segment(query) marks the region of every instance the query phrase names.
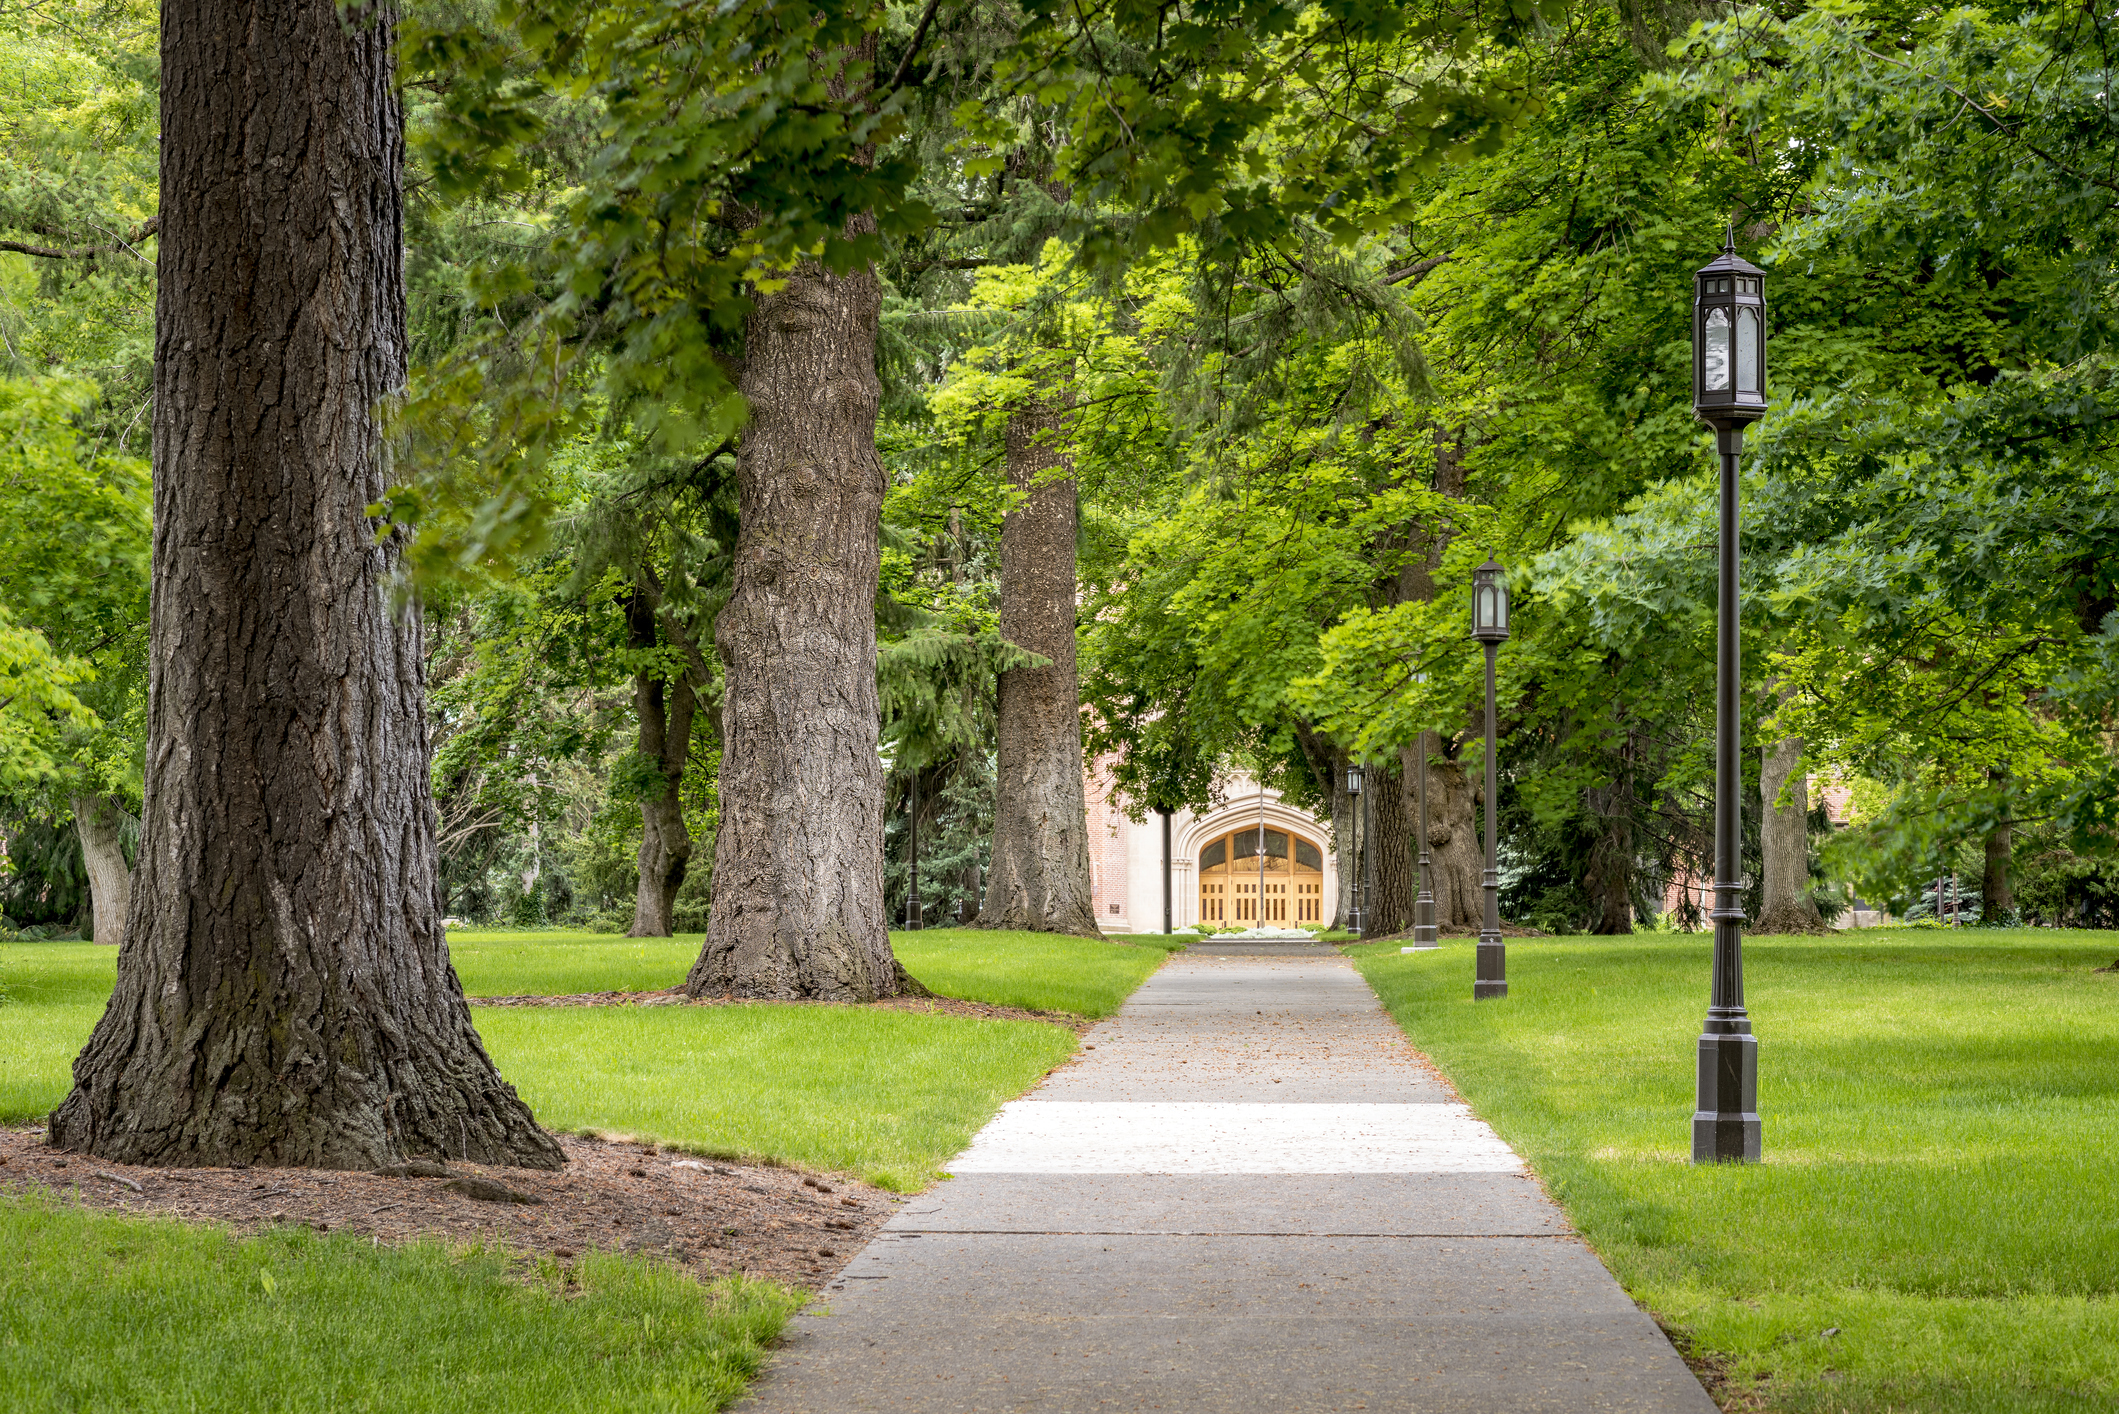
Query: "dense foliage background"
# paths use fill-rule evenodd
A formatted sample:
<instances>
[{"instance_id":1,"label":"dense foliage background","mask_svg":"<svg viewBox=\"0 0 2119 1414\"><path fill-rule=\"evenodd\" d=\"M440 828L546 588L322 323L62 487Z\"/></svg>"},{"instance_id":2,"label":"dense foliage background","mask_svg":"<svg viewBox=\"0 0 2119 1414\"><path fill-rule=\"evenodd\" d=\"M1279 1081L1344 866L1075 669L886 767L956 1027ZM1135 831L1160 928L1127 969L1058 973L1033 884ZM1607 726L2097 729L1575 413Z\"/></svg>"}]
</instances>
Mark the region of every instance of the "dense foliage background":
<instances>
[{"instance_id":1,"label":"dense foliage background","mask_svg":"<svg viewBox=\"0 0 2119 1414\"><path fill-rule=\"evenodd\" d=\"M722 675L712 642L737 529L733 452L744 412L728 374L752 283L804 252L884 278L884 564L878 616L893 910L904 908L905 800L917 788L928 917L975 914L993 816L995 678L1025 659L997 631L1008 414L1063 387L1081 519L1079 628L1088 731L1136 810L1205 804L1227 767L1253 769L1330 818L1340 763L1395 763L1431 730L1440 768L1475 770L1479 658L1464 632L1469 570L1491 554L1510 568L1517 633L1501 656L1504 910L1549 931L1698 926L1696 892L1671 913L1668 890L1708 875L1712 643L1712 445L1689 415L1690 273L1732 239L1771 275L1773 413L1751 436L1746 485L1746 743L1800 741L1802 770L1840 805L1811 812L1816 897L1827 915L1856 895L1919 917L1941 873L1983 882L1989 920L2119 925L2113 714L2119 687L2119 126L2109 102L2115 20L2087 5L1676 7L1172 7L1145 30L1131 8L658 6L633 9L419 1L405 11L410 324L418 369L402 420L404 479L387 513L416 525L447 911L466 919L628 925L646 802L675 796L696 851L677 900L677 928L702 929L711 892ZM143 744L157 120L154 9L138 0L0 4L0 905L11 927L87 926L81 814L137 821ZM813 70L827 39L875 54L866 88Z\"/></svg>"}]
</instances>

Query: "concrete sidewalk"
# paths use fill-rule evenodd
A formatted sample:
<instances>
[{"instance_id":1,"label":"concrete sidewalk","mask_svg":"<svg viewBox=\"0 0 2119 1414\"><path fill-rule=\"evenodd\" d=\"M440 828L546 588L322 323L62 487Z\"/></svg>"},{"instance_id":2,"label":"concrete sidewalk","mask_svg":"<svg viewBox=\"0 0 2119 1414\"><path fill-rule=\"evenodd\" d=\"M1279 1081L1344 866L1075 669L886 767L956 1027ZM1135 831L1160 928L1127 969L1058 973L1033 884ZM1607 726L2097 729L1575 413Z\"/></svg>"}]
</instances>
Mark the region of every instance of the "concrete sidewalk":
<instances>
[{"instance_id":1,"label":"concrete sidewalk","mask_svg":"<svg viewBox=\"0 0 2119 1414\"><path fill-rule=\"evenodd\" d=\"M990 1411L1631 1410L1713 1414L1714 1406L1653 1323L1640 1313L1490 1129L1446 1094L1351 967L1337 956L1177 956L1088 1038L1079 1060L1000 1113L950 1169L955 1176L911 1202L797 1322L746 1410L775 1414L893 1411L968 1414Z\"/></svg>"}]
</instances>

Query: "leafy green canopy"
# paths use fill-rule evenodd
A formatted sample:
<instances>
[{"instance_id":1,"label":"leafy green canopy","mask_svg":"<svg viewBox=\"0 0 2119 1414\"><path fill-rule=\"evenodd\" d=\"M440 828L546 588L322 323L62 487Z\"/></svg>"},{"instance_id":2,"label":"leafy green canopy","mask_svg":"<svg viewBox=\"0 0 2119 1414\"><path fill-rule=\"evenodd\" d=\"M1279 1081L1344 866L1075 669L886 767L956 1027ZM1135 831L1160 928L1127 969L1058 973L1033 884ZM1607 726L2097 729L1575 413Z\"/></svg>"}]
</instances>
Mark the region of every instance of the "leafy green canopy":
<instances>
[{"instance_id":1,"label":"leafy green canopy","mask_svg":"<svg viewBox=\"0 0 2119 1414\"><path fill-rule=\"evenodd\" d=\"M1056 174L1086 209L1124 214L1069 232L1092 263L1114 264L1194 235L1215 256L1290 243L1313 221L1344 242L1404 216L1419 184L1449 157L1492 152L1536 104L1519 46L1539 25L1564 13L1558 0L1461 5L1361 0L1300 4L1279 0L1027 0L1017 37L994 64L1002 88L1056 106L1064 133ZM968 101L956 115L967 130L998 140L1010 115ZM974 158L972 171L996 169L1000 157Z\"/></svg>"},{"instance_id":2,"label":"leafy green canopy","mask_svg":"<svg viewBox=\"0 0 2119 1414\"><path fill-rule=\"evenodd\" d=\"M149 486L146 464L99 446L81 431L97 399L94 386L77 380L0 381L0 796L32 805L47 796L86 793L138 797L144 718Z\"/></svg>"},{"instance_id":3,"label":"leafy green canopy","mask_svg":"<svg viewBox=\"0 0 2119 1414\"><path fill-rule=\"evenodd\" d=\"M1762 141L1793 143L1817 155L1807 206L1780 234L1774 265L1794 277L1825 275L1846 297L1836 318L1812 309L1793 378L1778 373L1786 407L1763 426L1752 518L1771 614L1794 628L1771 666L1796 690L1782 724L1807 737L1813 761L1896 784L1897 804L1863 838L1879 888L1931 871L1940 844L2009 819L2053 822L2079 851L2119 846L2119 776L2108 741L2119 691L2119 194L2119 119L2110 104L2119 22L2086 6L1954 11L1908 19L1893 10L1847 6L1705 29L1694 42L1694 94L1716 92Z\"/></svg>"},{"instance_id":4,"label":"leafy green canopy","mask_svg":"<svg viewBox=\"0 0 2119 1414\"><path fill-rule=\"evenodd\" d=\"M383 508L394 519L425 522L413 568L431 577L535 545L548 508L541 460L572 428L589 388L666 452L725 441L745 416L729 372L754 290L772 288L803 260L851 270L925 229L932 213L913 189L925 163L955 163L968 181L1007 163L1028 103L1059 140L1054 181L1073 185L1074 246L1094 265L1165 247L1194 232L1216 252L1284 241L1317 221L1345 240L1394 219L1409 183L1451 154L1490 147L1532 104L1511 48L1537 17L1532 6L1459 10L1425 4L1041 6L998 18L1015 35L954 116L963 141L941 158L906 128L931 11L894 62L878 59L888 8L762 0L665 0L639 8L507 2L492 13L424 24L407 33L407 68L441 97L420 143L443 191L466 194L530 180L521 160L562 98L589 103L601 142L552 247L557 292L530 320L505 327L427 375L408 424L414 479ZM535 282L516 262L483 279L495 305ZM988 23L968 10L953 23Z\"/></svg>"}]
</instances>

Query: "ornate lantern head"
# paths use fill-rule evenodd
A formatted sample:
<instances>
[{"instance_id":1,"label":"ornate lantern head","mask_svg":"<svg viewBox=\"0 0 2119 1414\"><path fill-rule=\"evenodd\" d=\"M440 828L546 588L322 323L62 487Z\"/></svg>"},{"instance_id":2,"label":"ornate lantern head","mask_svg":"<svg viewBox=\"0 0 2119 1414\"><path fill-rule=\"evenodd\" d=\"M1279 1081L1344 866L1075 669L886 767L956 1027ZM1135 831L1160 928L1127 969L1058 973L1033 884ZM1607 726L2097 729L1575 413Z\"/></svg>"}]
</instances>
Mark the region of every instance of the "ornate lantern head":
<instances>
[{"instance_id":1,"label":"ornate lantern head","mask_svg":"<svg viewBox=\"0 0 2119 1414\"><path fill-rule=\"evenodd\" d=\"M1481 642L1498 643L1509 638L1509 599L1504 567L1490 557L1487 562L1474 571L1471 636Z\"/></svg>"},{"instance_id":2,"label":"ornate lantern head","mask_svg":"<svg viewBox=\"0 0 2119 1414\"><path fill-rule=\"evenodd\" d=\"M1358 763L1350 763L1346 770L1346 789L1348 794L1356 796L1360 795L1363 789L1364 781L1363 767Z\"/></svg>"},{"instance_id":3,"label":"ornate lantern head","mask_svg":"<svg viewBox=\"0 0 2119 1414\"><path fill-rule=\"evenodd\" d=\"M1763 292L1764 271L1735 254L1733 232L1722 254L1697 272L1693 332L1693 403L1698 419L1723 431L1737 429L1762 417L1768 406L1763 392L1766 372L1766 307Z\"/></svg>"}]
</instances>

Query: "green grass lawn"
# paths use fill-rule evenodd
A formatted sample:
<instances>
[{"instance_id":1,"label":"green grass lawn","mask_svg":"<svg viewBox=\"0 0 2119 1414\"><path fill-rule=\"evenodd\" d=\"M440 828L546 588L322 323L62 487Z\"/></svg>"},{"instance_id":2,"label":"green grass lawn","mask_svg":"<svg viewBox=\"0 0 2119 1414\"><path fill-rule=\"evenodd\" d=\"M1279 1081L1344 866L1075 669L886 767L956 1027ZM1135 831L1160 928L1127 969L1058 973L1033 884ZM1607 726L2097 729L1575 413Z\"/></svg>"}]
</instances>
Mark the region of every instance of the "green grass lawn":
<instances>
[{"instance_id":1,"label":"green grass lawn","mask_svg":"<svg viewBox=\"0 0 2119 1414\"><path fill-rule=\"evenodd\" d=\"M1099 1018L1111 1014L1187 934L1166 940L1158 934L1104 941L1046 934L958 929L892 933L892 946L910 974L943 996ZM463 930L450 934L451 956L468 996L561 995L609 990L642 992L681 984L701 947L700 935L645 939L572 932L498 932Z\"/></svg>"},{"instance_id":2,"label":"green grass lawn","mask_svg":"<svg viewBox=\"0 0 2119 1414\"><path fill-rule=\"evenodd\" d=\"M1746 940L1746 996L1759 1038L1765 1163L1699 1169L1689 1162L1694 1043L1707 1002L1711 945L1705 935L1510 941L1508 999L1472 1003L1472 943L1448 940L1439 952L1403 956L1392 945L1356 950L1358 964L1410 1037L1533 1165L1628 1291L1777 1410L2113 1410L2119 1380L2119 975L2094 973L2119 953L2111 933L1907 931Z\"/></svg>"},{"instance_id":3,"label":"green grass lawn","mask_svg":"<svg viewBox=\"0 0 2119 1414\"><path fill-rule=\"evenodd\" d=\"M653 991L681 984L700 950L702 938L696 934L664 938L634 938L569 931L514 932L459 930L448 934L451 958L467 996L564 995L604 991Z\"/></svg>"},{"instance_id":4,"label":"green grass lawn","mask_svg":"<svg viewBox=\"0 0 2119 1414\"><path fill-rule=\"evenodd\" d=\"M994 1021L873 1009L739 1005L723 1007L476 1009L474 1019L496 1063L548 1127L625 1134L723 1157L772 1160L808 1169L844 1172L902 1192L921 1189L996 1111L1073 1053L1078 1040L1070 1030L1037 1022Z\"/></svg>"},{"instance_id":5,"label":"green grass lawn","mask_svg":"<svg viewBox=\"0 0 2119 1414\"><path fill-rule=\"evenodd\" d=\"M434 1411L696 1411L721 1409L740 1395L800 1296L771 1285L728 1280L703 1293L696 1281L664 1265L591 1253L570 1266L423 1243L395 1249L291 1227L240 1241L221 1230L157 1219L116 1218L38 1200L0 1199L0 1407L12 1411L317 1411L321 1414Z\"/></svg>"},{"instance_id":6,"label":"green grass lawn","mask_svg":"<svg viewBox=\"0 0 2119 1414\"><path fill-rule=\"evenodd\" d=\"M704 1297L691 1279L648 1261L590 1254L568 1275L549 1262L423 1245L393 1250L293 1229L239 1241L211 1228L92 1214L32 1200L0 1199L0 1410L714 1410L738 1396L798 1298L774 1286L726 1283ZM1075 1050L1073 1031L1055 1025L861 1008L739 1005L726 1007L475 1009L475 1020L496 1063L550 1127L623 1133L697 1151L844 1172L903 1191L922 1187L994 1112ZM896 937L907 968L943 994L1007 1005L1108 1015L1167 954L1161 947L951 929ZM115 950L82 943L0 943L0 1123L33 1122L64 1098L72 1059L102 1012L114 977ZM472 996L661 989L682 980L700 942L545 932L452 934L452 959Z\"/></svg>"},{"instance_id":7,"label":"green grass lawn","mask_svg":"<svg viewBox=\"0 0 2119 1414\"><path fill-rule=\"evenodd\" d=\"M1174 950L1199 939L1194 935L1127 935L1104 941L1047 934L966 929L934 929L890 934L894 951L912 976L944 996L1033 1009L1064 1011L1095 1019L1110 1015Z\"/></svg>"},{"instance_id":8,"label":"green grass lawn","mask_svg":"<svg viewBox=\"0 0 2119 1414\"><path fill-rule=\"evenodd\" d=\"M1073 1033L1050 1025L845 1008L737 1006L709 1008L476 1009L476 1021L497 1064L551 1127L631 1134L705 1152L849 1173L898 1189L921 1188L997 1109L1074 1051ZM1167 955L1165 948L1034 934L936 930L893 935L907 969L945 996L1096 1016L1109 1014ZM86 943L0 943L0 979L12 999L0 1007L0 1123L33 1122L65 1098L72 1060L102 1011L114 976L115 950ZM451 935L451 954L466 990L472 996L653 990L680 982L698 950L699 938L631 939L581 933L464 933Z\"/></svg>"}]
</instances>

